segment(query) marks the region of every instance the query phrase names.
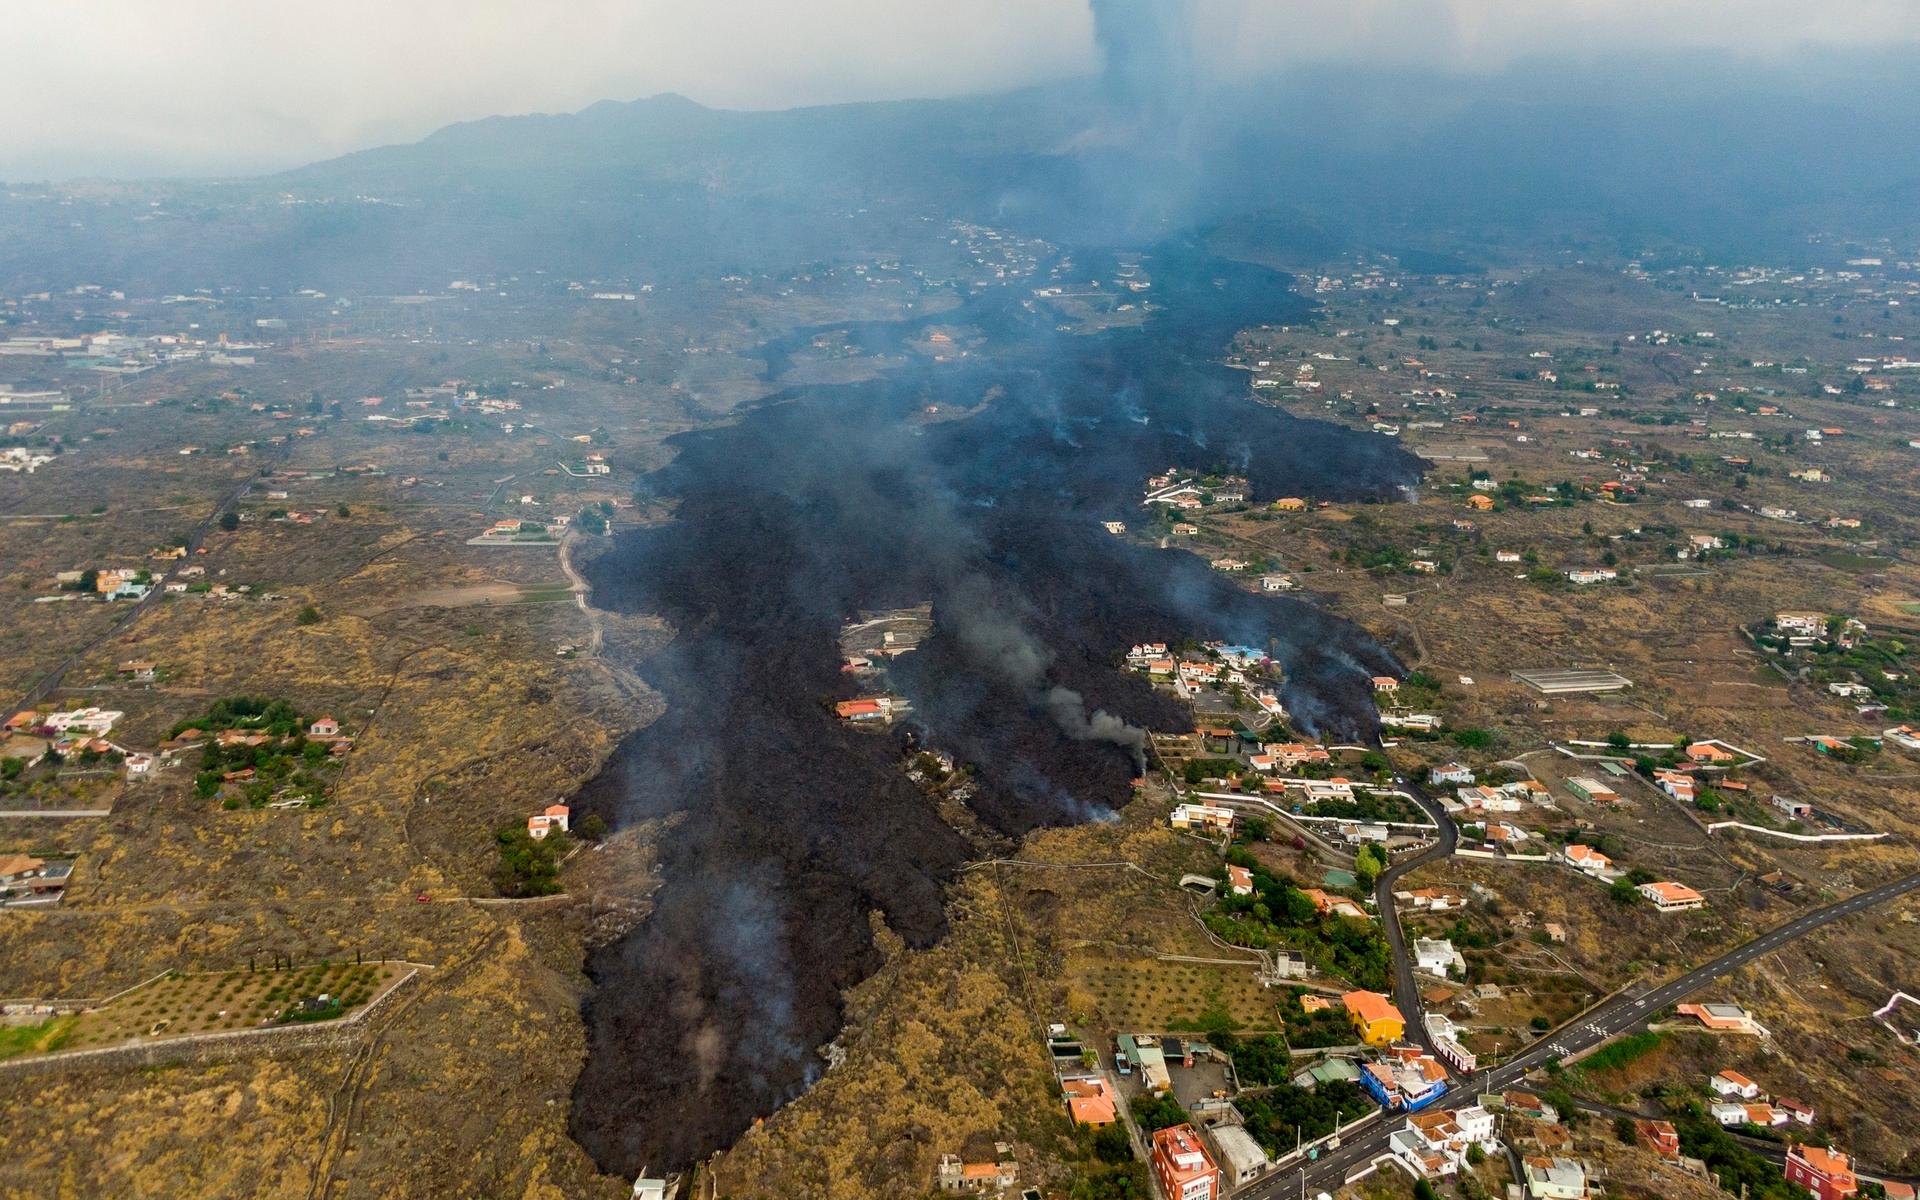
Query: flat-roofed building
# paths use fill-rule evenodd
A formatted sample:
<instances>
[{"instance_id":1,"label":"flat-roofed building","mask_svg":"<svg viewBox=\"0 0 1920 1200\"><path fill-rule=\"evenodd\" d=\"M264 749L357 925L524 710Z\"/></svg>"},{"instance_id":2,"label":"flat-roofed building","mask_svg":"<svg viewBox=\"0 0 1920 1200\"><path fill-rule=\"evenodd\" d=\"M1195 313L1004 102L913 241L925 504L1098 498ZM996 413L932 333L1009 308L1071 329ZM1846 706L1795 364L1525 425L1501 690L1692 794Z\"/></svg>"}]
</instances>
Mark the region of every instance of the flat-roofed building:
<instances>
[{"instance_id":1,"label":"flat-roofed building","mask_svg":"<svg viewBox=\"0 0 1920 1200\"><path fill-rule=\"evenodd\" d=\"M1632 687L1631 681L1615 672L1596 669L1574 669L1544 668L1514 671L1511 677L1545 695L1612 692Z\"/></svg>"}]
</instances>

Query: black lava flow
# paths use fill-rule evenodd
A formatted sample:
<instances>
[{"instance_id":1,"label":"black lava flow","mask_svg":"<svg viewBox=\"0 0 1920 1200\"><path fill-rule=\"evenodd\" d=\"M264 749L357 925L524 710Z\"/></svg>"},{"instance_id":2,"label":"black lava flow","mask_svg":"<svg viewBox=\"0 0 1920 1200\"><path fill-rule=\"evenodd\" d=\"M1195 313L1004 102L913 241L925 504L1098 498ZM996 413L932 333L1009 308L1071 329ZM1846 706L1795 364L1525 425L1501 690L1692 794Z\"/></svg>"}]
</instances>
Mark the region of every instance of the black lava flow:
<instances>
[{"instance_id":1,"label":"black lava flow","mask_svg":"<svg viewBox=\"0 0 1920 1200\"><path fill-rule=\"evenodd\" d=\"M1249 400L1246 375L1218 362L1231 333L1251 323L1307 319L1282 275L1165 249L1148 260L1160 313L1144 328L1078 337L1053 332L1011 296L987 295L941 321L983 328L990 347L969 361L901 367L878 382L792 388L727 425L674 437L677 458L642 487L678 504L671 523L624 533L586 568L598 605L666 617L675 640L636 668L667 702L664 716L628 737L575 803L617 826L680 814L661 846L663 883L643 924L589 954L588 1055L574 1091L572 1133L605 1170L679 1169L722 1147L813 1082L841 1022L840 994L879 967L870 913L916 948L943 936L943 884L974 850L902 771L902 738L846 729L829 706L856 693L839 669L838 630L854 613L933 601L934 633L892 668L891 685L913 702L912 732L976 768L978 820L1001 835L1104 816L1129 798L1139 729L1191 729L1187 711L1118 668L1118 653L1134 642L1218 638L1272 649L1288 675L1284 699L1299 720L1330 734L1374 735L1368 677L1395 664L1364 632L1299 600L1248 593L1185 551L1147 549L1106 533L1102 520L1137 520L1143 479L1171 465L1238 471L1261 500L1287 494L1390 499L1418 479L1419 463L1388 439L1290 417ZM860 341L892 348L921 330L909 323L856 329ZM786 347L770 345L769 371L778 371Z\"/></svg>"}]
</instances>

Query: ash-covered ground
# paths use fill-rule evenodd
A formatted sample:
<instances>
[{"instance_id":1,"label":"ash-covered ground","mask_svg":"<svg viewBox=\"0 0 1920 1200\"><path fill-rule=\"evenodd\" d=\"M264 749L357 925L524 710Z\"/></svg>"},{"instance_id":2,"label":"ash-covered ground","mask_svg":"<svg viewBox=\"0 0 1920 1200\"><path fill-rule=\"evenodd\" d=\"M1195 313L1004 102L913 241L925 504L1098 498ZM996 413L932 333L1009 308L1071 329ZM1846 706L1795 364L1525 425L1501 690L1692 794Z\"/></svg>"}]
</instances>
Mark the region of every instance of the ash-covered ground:
<instances>
[{"instance_id":1,"label":"ash-covered ground","mask_svg":"<svg viewBox=\"0 0 1920 1200\"><path fill-rule=\"evenodd\" d=\"M1368 678L1394 663L1366 634L1297 600L1247 593L1186 552L1139 548L1105 532L1103 519L1137 519L1142 480L1167 466L1222 467L1248 476L1258 499L1287 494L1391 498L1418 478L1418 462L1388 439L1292 418L1250 400L1246 376L1218 363L1228 338L1246 324L1307 318L1279 274L1166 249L1150 259L1160 313L1145 329L1067 336L1021 308L1019 294L981 296L963 314L991 343L966 363L924 363L873 383L800 388L775 397L734 424L676 437L677 459L643 486L679 503L671 524L625 534L587 569L598 605L664 615L678 632L670 648L637 668L668 702L664 717L630 737L576 803L616 824L683 813L662 848L665 883L645 924L590 956L589 1055L574 1092L573 1133L606 1170L680 1168L721 1147L812 1082L840 1022L840 993L877 967L868 914L876 909L905 941L922 947L943 935L942 883L973 850L901 771L901 737L854 731L836 720L829 705L855 693L840 670L837 631L854 613L933 601L934 634L890 671L928 743L977 768L979 819L1001 834L1096 818L1127 802L1145 728L1190 729L1188 714L1116 665L1129 644L1196 637L1275 647L1290 681L1284 700L1301 723L1343 736L1375 733ZM913 337L906 325L862 327L867 342ZM928 406L969 416L928 420Z\"/></svg>"}]
</instances>

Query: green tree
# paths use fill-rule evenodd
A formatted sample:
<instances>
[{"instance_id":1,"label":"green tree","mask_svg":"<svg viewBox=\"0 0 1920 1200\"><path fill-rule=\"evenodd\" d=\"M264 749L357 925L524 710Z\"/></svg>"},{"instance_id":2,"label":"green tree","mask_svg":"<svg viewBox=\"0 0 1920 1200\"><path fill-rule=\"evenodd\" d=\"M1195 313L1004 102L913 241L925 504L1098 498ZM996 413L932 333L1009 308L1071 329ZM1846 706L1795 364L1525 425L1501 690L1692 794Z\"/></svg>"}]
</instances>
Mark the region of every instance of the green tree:
<instances>
[{"instance_id":1,"label":"green tree","mask_svg":"<svg viewBox=\"0 0 1920 1200\"><path fill-rule=\"evenodd\" d=\"M1362 890L1371 890L1375 881L1387 865L1385 852L1377 845L1369 844L1360 848L1356 855L1355 864L1355 877Z\"/></svg>"},{"instance_id":2,"label":"green tree","mask_svg":"<svg viewBox=\"0 0 1920 1200\"><path fill-rule=\"evenodd\" d=\"M1189 1122L1189 1115L1171 1095L1142 1094L1134 1097L1130 1106L1136 1123L1147 1133Z\"/></svg>"},{"instance_id":3,"label":"green tree","mask_svg":"<svg viewBox=\"0 0 1920 1200\"><path fill-rule=\"evenodd\" d=\"M1135 1161L1132 1143L1125 1126L1119 1122L1113 1122L1099 1129L1093 1139L1093 1153L1103 1162L1110 1164L1121 1164Z\"/></svg>"},{"instance_id":4,"label":"green tree","mask_svg":"<svg viewBox=\"0 0 1920 1200\"><path fill-rule=\"evenodd\" d=\"M230 510L222 513L218 520L219 527L226 532L232 532L238 530L240 519L237 512Z\"/></svg>"},{"instance_id":5,"label":"green tree","mask_svg":"<svg viewBox=\"0 0 1920 1200\"><path fill-rule=\"evenodd\" d=\"M320 623L322 618L318 609L313 604L307 604L300 609L296 616L297 623L302 626L311 626Z\"/></svg>"}]
</instances>

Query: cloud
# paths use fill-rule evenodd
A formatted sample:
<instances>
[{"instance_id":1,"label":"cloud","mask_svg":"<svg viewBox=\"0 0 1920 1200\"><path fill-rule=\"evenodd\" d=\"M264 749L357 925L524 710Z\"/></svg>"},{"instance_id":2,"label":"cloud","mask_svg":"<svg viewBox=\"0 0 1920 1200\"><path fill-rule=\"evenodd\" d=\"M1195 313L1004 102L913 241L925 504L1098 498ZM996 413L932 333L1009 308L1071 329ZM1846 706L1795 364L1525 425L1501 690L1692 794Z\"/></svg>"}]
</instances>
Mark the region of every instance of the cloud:
<instances>
[{"instance_id":1,"label":"cloud","mask_svg":"<svg viewBox=\"0 0 1920 1200\"><path fill-rule=\"evenodd\" d=\"M1634 56L1704 50L1773 57L1811 46L1862 46L1920 41L1911 0L1832 0L1814 5L1800 0L1288 0L1283 5L1247 0L1188 0L1197 30L1196 43L1212 49L1212 66L1226 74L1256 74L1285 63L1349 61L1476 71L1495 70L1528 56Z\"/></svg>"},{"instance_id":2,"label":"cloud","mask_svg":"<svg viewBox=\"0 0 1920 1200\"><path fill-rule=\"evenodd\" d=\"M447 123L502 113L575 110L600 101L679 91L711 106L760 108L1000 89L1092 71L1095 62L1085 0L954 0L941 6L894 0L701 0L566 0L540 5L511 0L163 0L8 0L8 103L0 108L0 178L81 173L237 172L287 167L371 145L416 139Z\"/></svg>"},{"instance_id":3,"label":"cloud","mask_svg":"<svg viewBox=\"0 0 1920 1200\"><path fill-rule=\"evenodd\" d=\"M535 5L513 0L164 0L10 0L7 6L8 104L0 108L0 177L248 171L288 166L374 144L417 138L446 123L500 113L574 110L594 102L676 90L710 105L753 108L994 90L1091 74L1102 60L1089 0L808 0L571 0ZM1154 46L1178 46L1201 75L1242 77L1305 62L1415 63L1455 69L1494 69L1521 56L1544 53L1621 54L1712 48L1747 54L1782 54L1808 44L1856 46L1917 40L1910 0L1362 0L1099 0L1108 11L1138 7L1177 19Z\"/></svg>"}]
</instances>

